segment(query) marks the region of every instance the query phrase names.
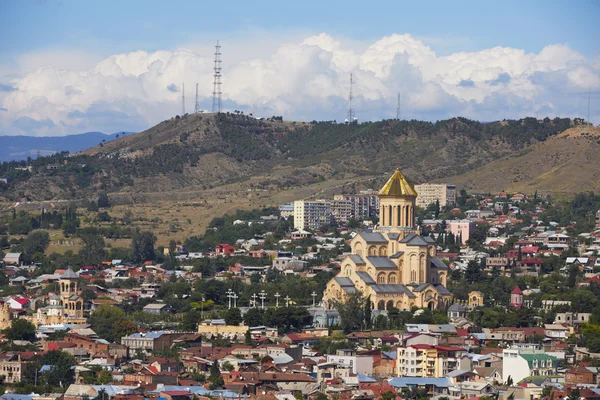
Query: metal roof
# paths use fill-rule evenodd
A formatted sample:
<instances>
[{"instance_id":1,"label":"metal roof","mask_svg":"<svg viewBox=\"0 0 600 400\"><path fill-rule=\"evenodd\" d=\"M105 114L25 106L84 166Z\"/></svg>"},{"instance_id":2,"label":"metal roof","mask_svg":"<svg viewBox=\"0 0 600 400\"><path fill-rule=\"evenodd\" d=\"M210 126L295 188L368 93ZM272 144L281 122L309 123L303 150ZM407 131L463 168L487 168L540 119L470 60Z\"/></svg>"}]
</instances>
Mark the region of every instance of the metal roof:
<instances>
[{"instance_id":1,"label":"metal roof","mask_svg":"<svg viewBox=\"0 0 600 400\"><path fill-rule=\"evenodd\" d=\"M413 289L413 292L420 292L424 290L429 286L432 284L428 283L422 283L417 286L417 287Z\"/></svg>"},{"instance_id":2,"label":"metal roof","mask_svg":"<svg viewBox=\"0 0 600 400\"><path fill-rule=\"evenodd\" d=\"M398 268L394 262L387 257L381 256L371 256L366 259L377 269L398 269Z\"/></svg>"},{"instance_id":3,"label":"metal roof","mask_svg":"<svg viewBox=\"0 0 600 400\"><path fill-rule=\"evenodd\" d=\"M394 173L380 190L378 194L381 196L404 196L417 197L417 193L400 171L398 168Z\"/></svg>"},{"instance_id":4,"label":"metal roof","mask_svg":"<svg viewBox=\"0 0 600 400\"><path fill-rule=\"evenodd\" d=\"M361 237L368 243L388 243L388 241L381 233L368 231L364 231L359 234L360 238Z\"/></svg>"},{"instance_id":5,"label":"metal roof","mask_svg":"<svg viewBox=\"0 0 600 400\"><path fill-rule=\"evenodd\" d=\"M405 253L401 251L396 253L389 257L392 259L396 259L401 257L401 256Z\"/></svg>"},{"instance_id":6,"label":"metal roof","mask_svg":"<svg viewBox=\"0 0 600 400\"><path fill-rule=\"evenodd\" d=\"M70 268L68 268L65 272L65 273L60 276L60 279L78 279L79 277L78 275L74 273L74 271Z\"/></svg>"},{"instance_id":7,"label":"metal roof","mask_svg":"<svg viewBox=\"0 0 600 400\"><path fill-rule=\"evenodd\" d=\"M349 256L352 261L357 265L362 265L366 264L366 263L361 256L353 254Z\"/></svg>"},{"instance_id":8,"label":"metal roof","mask_svg":"<svg viewBox=\"0 0 600 400\"><path fill-rule=\"evenodd\" d=\"M428 246L429 244L428 242L424 240L424 238L419 235L412 233L414 234L410 234L404 238L401 242L411 246Z\"/></svg>"},{"instance_id":9,"label":"metal roof","mask_svg":"<svg viewBox=\"0 0 600 400\"><path fill-rule=\"evenodd\" d=\"M423 386L428 386L430 385L438 387L444 387L446 388L451 386L450 380L447 378L432 378L410 377L397 377L388 380L388 384L395 387Z\"/></svg>"},{"instance_id":10,"label":"metal roof","mask_svg":"<svg viewBox=\"0 0 600 400\"><path fill-rule=\"evenodd\" d=\"M340 286L344 287L351 286L353 287L354 285L350 278L344 277L334 277L335 280Z\"/></svg>"},{"instance_id":11,"label":"metal roof","mask_svg":"<svg viewBox=\"0 0 600 400\"><path fill-rule=\"evenodd\" d=\"M376 283L374 279L366 272L361 271L357 271L356 273L362 281L363 280L366 284L371 285Z\"/></svg>"},{"instance_id":12,"label":"metal roof","mask_svg":"<svg viewBox=\"0 0 600 400\"><path fill-rule=\"evenodd\" d=\"M446 270L448 269L448 267L443 261L436 257L431 257L431 263L433 268L436 268Z\"/></svg>"},{"instance_id":13,"label":"metal roof","mask_svg":"<svg viewBox=\"0 0 600 400\"><path fill-rule=\"evenodd\" d=\"M410 297L416 297L410 290L403 285L399 284L375 284L370 287L377 293L403 293Z\"/></svg>"}]
</instances>

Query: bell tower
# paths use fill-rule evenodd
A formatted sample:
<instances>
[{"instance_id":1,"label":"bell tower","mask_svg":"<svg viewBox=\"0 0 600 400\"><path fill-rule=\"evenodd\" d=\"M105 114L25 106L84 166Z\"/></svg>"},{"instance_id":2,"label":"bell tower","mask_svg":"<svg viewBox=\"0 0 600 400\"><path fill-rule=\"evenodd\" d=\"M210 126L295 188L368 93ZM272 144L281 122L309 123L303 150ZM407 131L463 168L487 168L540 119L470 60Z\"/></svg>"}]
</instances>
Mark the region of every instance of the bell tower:
<instances>
[{"instance_id":1,"label":"bell tower","mask_svg":"<svg viewBox=\"0 0 600 400\"><path fill-rule=\"evenodd\" d=\"M380 217L379 224L381 229L385 229L391 231L414 231L415 227L415 206L417 194L415 190L400 171L401 170L397 169L394 173L378 193L380 201Z\"/></svg>"}]
</instances>

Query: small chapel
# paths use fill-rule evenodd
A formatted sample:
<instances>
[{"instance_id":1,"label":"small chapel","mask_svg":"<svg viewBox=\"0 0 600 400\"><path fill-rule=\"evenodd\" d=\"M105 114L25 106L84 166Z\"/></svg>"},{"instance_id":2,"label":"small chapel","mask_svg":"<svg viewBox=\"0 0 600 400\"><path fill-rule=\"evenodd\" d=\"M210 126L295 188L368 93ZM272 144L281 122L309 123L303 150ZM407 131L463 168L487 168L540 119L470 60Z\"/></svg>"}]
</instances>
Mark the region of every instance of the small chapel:
<instances>
[{"instance_id":1,"label":"small chapel","mask_svg":"<svg viewBox=\"0 0 600 400\"><path fill-rule=\"evenodd\" d=\"M381 189L378 194L380 202L379 225L358 234L351 240L351 254L342 261L339 274L329 281L324 292L323 305L329 309L334 308L337 302L343 302L347 295L357 292L370 299L372 308L378 310L386 310L393 307L402 310L409 310L414 307L434 309L442 307L450 302L452 295L446 288L448 269L447 265L436 257L436 243L430 236L421 236L420 230L415 221L415 206L417 193L398 168Z\"/></svg>"}]
</instances>

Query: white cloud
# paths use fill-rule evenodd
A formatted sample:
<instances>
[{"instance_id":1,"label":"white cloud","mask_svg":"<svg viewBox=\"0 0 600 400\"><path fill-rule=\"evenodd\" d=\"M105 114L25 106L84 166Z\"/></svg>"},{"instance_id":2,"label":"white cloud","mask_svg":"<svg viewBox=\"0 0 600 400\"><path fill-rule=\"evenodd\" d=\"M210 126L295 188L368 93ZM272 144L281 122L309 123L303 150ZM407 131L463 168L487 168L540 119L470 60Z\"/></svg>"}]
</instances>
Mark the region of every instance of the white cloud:
<instances>
[{"instance_id":1,"label":"white cloud","mask_svg":"<svg viewBox=\"0 0 600 400\"><path fill-rule=\"evenodd\" d=\"M474 52L461 52L440 56L420 40L408 34L386 36L372 43L354 42L322 33L314 36L275 39L262 34L252 35L246 42L223 43L223 97L225 108L250 111L255 107L259 115L282 115L287 119L344 119L351 71L355 77L355 109L360 120L388 118L395 116L396 92L402 92L402 113L405 118L437 119L460 115L483 120L489 120L538 114L580 117L587 113L573 97L587 95L587 90L600 91L600 60L588 60L565 45L557 44L549 45L537 54L526 52L520 49L497 47ZM21 57L23 75L0 83L15 90L0 91L0 134L57 135L92 130L111 132L123 130L141 130L179 113L181 108L179 88L186 83L187 112L193 109L195 82L199 83L201 107L210 109L213 77L213 47L205 43L188 45L189 49L129 52L94 61L93 55L66 52L34 54ZM600 123L600 114L596 105L593 120Z\"/></svg>"}]
</instances>

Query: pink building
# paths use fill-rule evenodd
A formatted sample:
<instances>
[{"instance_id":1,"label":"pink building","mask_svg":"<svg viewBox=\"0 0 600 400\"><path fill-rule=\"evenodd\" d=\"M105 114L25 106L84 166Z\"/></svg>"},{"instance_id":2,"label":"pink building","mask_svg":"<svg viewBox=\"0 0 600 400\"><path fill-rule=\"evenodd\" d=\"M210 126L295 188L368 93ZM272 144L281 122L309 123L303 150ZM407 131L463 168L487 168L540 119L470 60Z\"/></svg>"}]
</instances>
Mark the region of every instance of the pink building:
<instances>
[{"instance_id":1,"label":"pink building","mask_svg":"<svg viewBox=\"0 0 600 400\"><path fill-rule=\"evenodd\" d=\"M461 237L463 246L467 242L470 236L470 232L475 229L475 224L469 220L463 219L464 220L447 221L447 226L448 226L447 230L452 233L456 238Z\"/></svg>"}]
</instances>

